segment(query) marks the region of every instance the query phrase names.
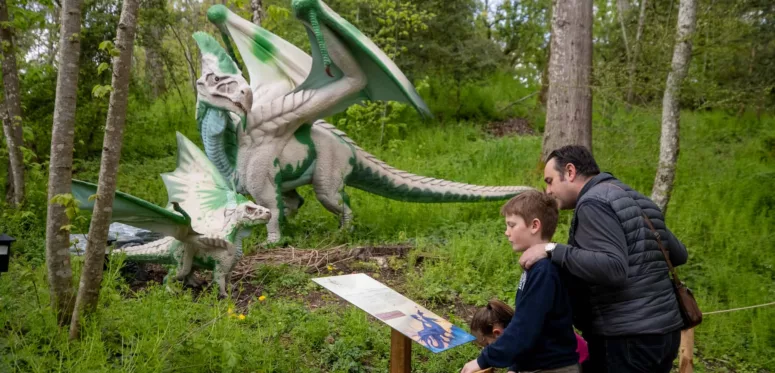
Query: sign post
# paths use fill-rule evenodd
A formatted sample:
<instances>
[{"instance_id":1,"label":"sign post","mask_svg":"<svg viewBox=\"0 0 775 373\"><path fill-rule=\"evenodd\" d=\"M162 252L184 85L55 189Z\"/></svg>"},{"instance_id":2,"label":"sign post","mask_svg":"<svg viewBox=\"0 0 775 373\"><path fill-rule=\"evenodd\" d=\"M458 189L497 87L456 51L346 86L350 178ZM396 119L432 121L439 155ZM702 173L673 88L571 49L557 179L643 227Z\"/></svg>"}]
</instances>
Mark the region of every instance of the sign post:
<instances>
[{"instance_id":1,"label":"sign post","mask_svg":"<svg viewBox=\"0 0 775 373\"><path fill-rule=\"evenodd\" d=\"M411 347L412 340L405 336L395 329L391 329L391 344L390 367L390 373L411 373Z\"/></svg>"}]
</instances>

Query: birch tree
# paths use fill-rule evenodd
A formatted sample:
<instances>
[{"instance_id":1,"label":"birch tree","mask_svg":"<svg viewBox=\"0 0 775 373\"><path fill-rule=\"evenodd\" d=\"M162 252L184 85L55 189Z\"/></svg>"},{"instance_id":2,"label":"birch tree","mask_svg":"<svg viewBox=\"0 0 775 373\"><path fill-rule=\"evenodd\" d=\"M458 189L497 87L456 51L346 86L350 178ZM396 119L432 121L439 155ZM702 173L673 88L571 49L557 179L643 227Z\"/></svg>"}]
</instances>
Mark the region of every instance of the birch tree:
<instances>
[{"instance_id":1,"label":"birch tree","mask_svg":"<svg viewBox=\"0 0 775 373\"><path fill-rule=\"evenodd\" d=\"M627 33L626 21L628 17L629 13L630 5L628 0L617 0L617 9L618 17L621 29L623 40L625 47L626 55L626 59L629 61L631 57L631 53Z\"/></svg>"},{"instance_id":2,"label":"birch tree","mask_svg":"<svg viewBox=\"0 0 775 373\"><path fill-rule=\"evenodd\" d=\"M112 88L105 130L97 194L90 226L84 264L69 333L71 339L78 338L79 320L82 313L90 313L96 308L103 274L104 256L117 181L118 167L122 146L124 125L126 118L133 47L137 22L139 0L124 0L117 31L116 48L119 52L113 60Z\"/></svg>"},{"instance_id":3,"label":"birch tree","mask_svg":"<svg viewBox=\"0 0 775 373\"><path fill-rule=\"evenodd\" d=\"M73 300L72 273L69 251L69 230L66 228L69 222L64 205L53 201L58 196L69 194L72 174L75 116L77 100L77 91L80 50L81 8L82 0L62 0L58 66L58 71L49 168L48 193L49 202L47 210L46 243L46 260L52 307L55 311L60 325L67 325L72 311Z\"/></svg>"},{"instance_id":4,"label":"birch tree","mask_svg":"<svg viewBox=\"0 0 775 373\"><path fill-rule=\"evenodd\" d=\"M262 19L264 18L264 14L262 0L250 0L250 2L252 13L252 22L257 25L261 26Z\"/></svg>"},{"instance_id":5,"label":"birch tree","mask_svg":"<svg viewBox=\"0 0 775 373\"><path fill-rule=\"evenodd\" d=\"M164 35L169 16L166 9L166 2L161 0L143 0L140 5L141 9L139 17L145 21L141 24L138 24L136 34L137 43L141 45L145 52L145 76L147 84L150 88L152 98L156 99L162 96L167 90L165 78L164 63L162 54L166 53L163 46L164 39Z\"/></svg>"},{"instance_id":6,"label":"birch tree","mask_svg":"<svg viewBox=\"0 0 775 373\"><path fill-rule=\"evenodd\" d=\"M628 81L627 102L629 103L633 103L634 97L634 84L640 49L640 42L645 24L647 0L641 0L637 27L635 39L633 43L631 57L628 61L628 75L629 83Z\"/></svg>"},{"instance_id":7,"label":"birch tree","mask_svg":"<svg viewBox=\"0 0 775 373\"><path fill-rule=\"evenodd\" d=\"M672 59L671 70L668 75L663 100L659 163L652 191L652 199L665 213L671 194L675 176L675 169L679 151L679 125L680 119L679 96L683 80L687 75L691 57L692 44L691 39L694 33L696 25L696 0L680 0L675 44Z\"/></svg>"},{"instance_id":8,"label":"birch tree","mask_svg":"<svg viewBox=\"0 0 775 373\"><path fill-rule=\"evenodd\" d=\"M592 60L592 0L553 0L551 36L551 53L549 61L549 83L546 122L542 150L543 161L552 150L570 144L584 145L591 150L591 131L592 97L590 83Z\"/></svg>"},{"instance_id":9,"label":"birch tree","mask_svg":"<svg viewBox=\"0 0 775 373\"><path fill-rule=\"evenodd\" d=\"M5 99L2 118L5 137L9 155L9 173L7 199L13 208L18 207L22 202L25 190L24 179L24 166L21 148L23 144L23 134L21 122L22 118L18 72L16 60L13 30L9 19L8 8L6 0L0 0L0 43L2 47L2 73Z\"/></svg>"},{"instance_id":10,"label":"birch tree","mask_svg":"<svg viewBox=\"0 0 775 373\"><path fill-rule=\"evenodd\" d=\"M687 74L691 58L692 43L691 39L696 29L696 0L681 0L679 4L679 11L677 24L676 41L673 53L671 71L668 75L663 100L662 122L659 163L651 197L664 213L666 213L674 182L676 165L679 152L679 129L680 117L679 96L682 83ZM679 369L681 373L693 373L692 353L694 344L694 333L693 329L681 331L681 339Z\"/></svg>"}]
</instances>

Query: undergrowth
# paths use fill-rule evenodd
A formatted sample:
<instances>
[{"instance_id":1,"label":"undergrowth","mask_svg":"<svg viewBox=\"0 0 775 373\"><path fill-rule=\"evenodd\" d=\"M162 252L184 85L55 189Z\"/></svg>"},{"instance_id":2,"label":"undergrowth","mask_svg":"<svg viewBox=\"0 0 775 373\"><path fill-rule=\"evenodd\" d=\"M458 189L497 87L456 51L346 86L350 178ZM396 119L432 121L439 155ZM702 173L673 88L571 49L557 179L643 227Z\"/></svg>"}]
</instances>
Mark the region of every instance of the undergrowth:
<instances>
[{"instance_id":1,"label":"undergrowth","mask_svg":"<svg viewBox=\"0 0 775 373\"><path fill-rule=\"evenodd\" d=\"M389 351L389 329L360 310L331 303L313 310L291 293L321 291L305 273L291 268L259 267L265 299L252 301L245 309L236 310L229 300L218 301L212 292L196 298L188 291L171 294L161 285L152 285L135 294L118 273L118 263L111 262L104 281L98 312L86 321L81 341L68 344L65 330L57 328L49 304L44 262L45 176L39 171L30 175L31 197L19 212L3 208L0 230L18 238L10 272L0 276L0 371L44 372L49 371L85 372L102 371L152 372L191 371L320 372L385 372ZM704 312L775 301L775 258L770 254L775 236L775 118L735 117L720 112L684 113L681 125L681 148L674 191L667 213L667 224L690 250L689 264L678 268L682 277L694 291ZM466 328L467 314L456 314L450 304L482 305L493 296L512 302L520 268L504 237L498 202L471 204L415 204L392 201L356 190L349 190L356 222L352 232L337 231L337 220L317 202L310 187L299 188L307 203L285 228L288 244L298 248L321 248L339 244L410 243L414 246L403 269L405 295ZM539 162L540 136L494 138L481 131L482 121L418 125L408 121L407 128L392 132L392 140L401 140L401 146L378 146L366 149L395 167L423 175L476 184L542 186ZM706 316L696 333L697 371L761 372L775 369L775 307ZM658 159L660 114L657 110L635 109L631 111L610 107L594 114L594 153L602 170L609 171L644 194L650 194ZM148 140L156 157L143 159L136 150L121 166L118 183L119 189L158 204L167 203L159 173L173 170L176 158L163 149L174 149L174 133ZM434 355L415 346L412 364L418 372L455 372L478 353L472 344ZM78 161L75 178L96 182L98 160ZM571 213L564 211L554 240L565 242ZM356 142L378 144L375 132L362 131L352 134ZM263 227L254 232L250 242L260 242L266 236ZM73 263L77 274L81 262L77 258Z\"/></svg>"}]
</instances>

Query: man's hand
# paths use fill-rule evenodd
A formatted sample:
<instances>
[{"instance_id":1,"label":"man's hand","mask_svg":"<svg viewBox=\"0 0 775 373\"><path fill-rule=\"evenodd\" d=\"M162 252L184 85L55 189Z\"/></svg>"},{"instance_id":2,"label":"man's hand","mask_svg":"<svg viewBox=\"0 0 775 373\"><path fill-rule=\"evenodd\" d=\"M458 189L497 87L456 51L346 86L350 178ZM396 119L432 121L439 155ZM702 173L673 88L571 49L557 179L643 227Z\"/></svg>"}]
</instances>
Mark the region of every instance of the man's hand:
<instances>
[{"instance_id":1,"label":"man's hand","mask_svg":"<svg viewBox=\"0 0 775 373\"><path fill-rule=\"evenodd\" d=\"M530 247L522 254L519 260L519 264L523 269L528 270L538 261L544 258L547 258L548 256L546 252L546 244L537 244Z\"/></svg>"},{"instance_id":2,"label":"man's hand","mask_svg":"<svg viewBox=\"0 0 775 373\"><path fill-rule=\"evenodd\" d=\"M464 366L460 372L461 373L474 373L480 371L481 369L476 359L470 361Z\"/></svg>"}]
</instances>

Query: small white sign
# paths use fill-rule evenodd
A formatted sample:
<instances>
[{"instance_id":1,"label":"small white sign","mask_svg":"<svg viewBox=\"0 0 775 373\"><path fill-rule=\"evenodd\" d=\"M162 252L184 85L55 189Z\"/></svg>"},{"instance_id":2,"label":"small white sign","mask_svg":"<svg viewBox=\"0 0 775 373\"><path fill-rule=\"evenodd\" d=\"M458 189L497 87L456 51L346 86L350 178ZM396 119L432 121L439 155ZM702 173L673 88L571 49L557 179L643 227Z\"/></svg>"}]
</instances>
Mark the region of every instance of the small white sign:
<instances>
[{"instance_id":1,"label":"small white sign","mask_svg":"<svg viewBox=\"0 0 775 373\"><path fill-rule=\"evenodd\" d=\"M0 255L8 255L8 249L9 247L5 245L0 245Z\"/></svg>"},{"instance_id":2,"label":"small white sign","mask_svg":"<svg viewBox=\"0 0 775 373\"><path fill-rule=\"evenodd\" d=\"M431 351L437 353L474 340L475 337L390 288L365 274L360 273L347 275L317 278L312 280L380 320Z\"/></svg>"}]
</instances>

